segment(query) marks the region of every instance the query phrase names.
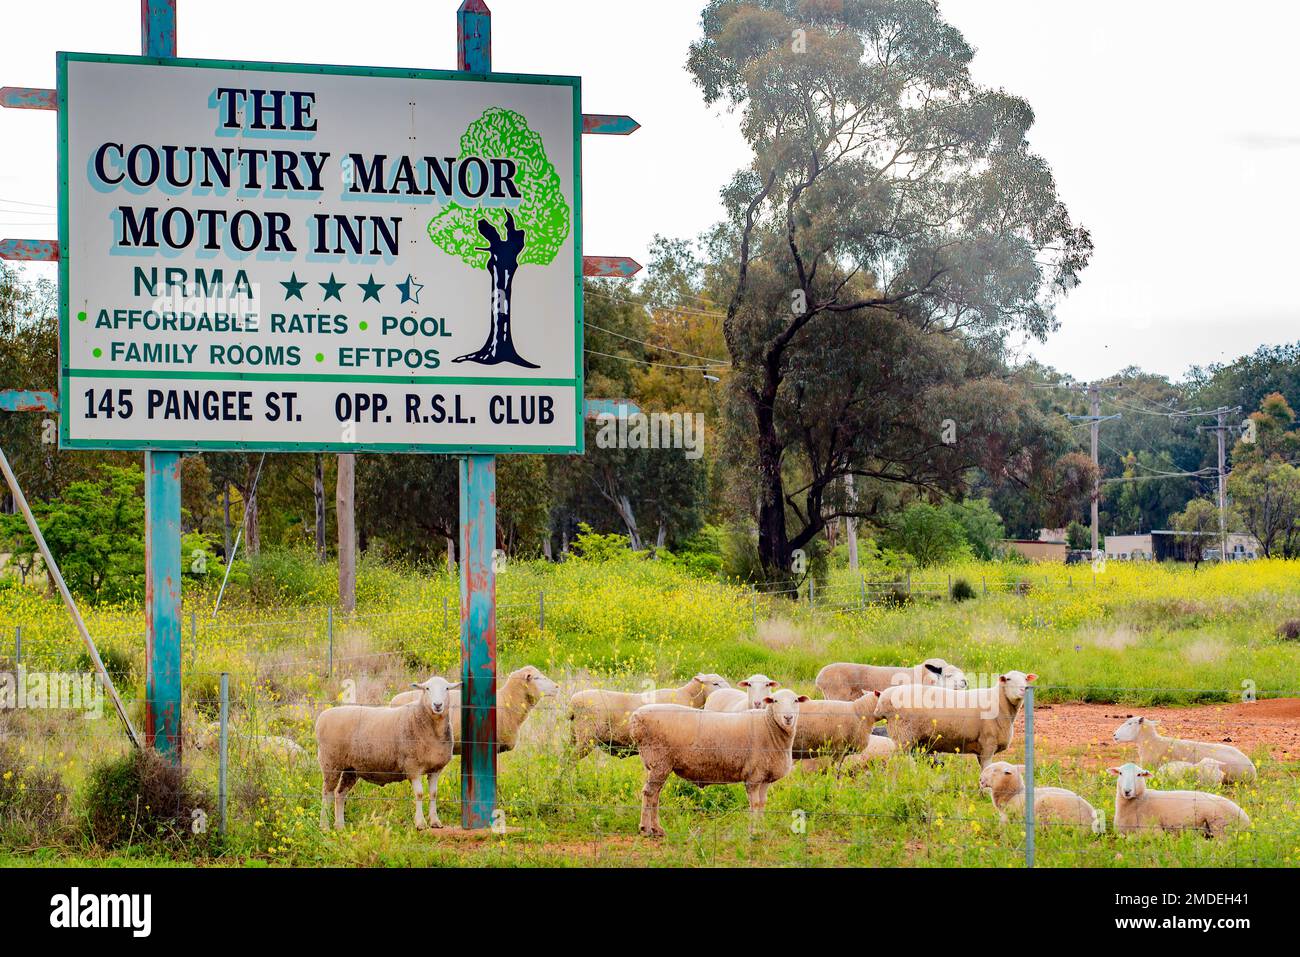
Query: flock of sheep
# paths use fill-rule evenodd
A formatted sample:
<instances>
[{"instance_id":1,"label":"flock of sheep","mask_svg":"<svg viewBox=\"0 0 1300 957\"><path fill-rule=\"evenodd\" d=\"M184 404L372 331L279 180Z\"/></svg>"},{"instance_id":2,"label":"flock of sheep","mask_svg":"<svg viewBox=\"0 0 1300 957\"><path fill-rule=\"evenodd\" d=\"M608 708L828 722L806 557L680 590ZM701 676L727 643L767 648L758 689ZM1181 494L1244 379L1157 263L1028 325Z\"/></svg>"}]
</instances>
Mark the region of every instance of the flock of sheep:
<instances>
[{"instance_id":1,"label":"flock of sheep","mask_svg":"<svg viewBox=\"0 0 1300 957\"><path fill-rule=\"evenodd\" d=\"M823 667L815 682L824 698L813 700L757 673L733 687L720 674L698 673L682 686L636 693L594 689L578 691L569 701L570 738L577 761L597 747L619 757L638 753L645 768L640 833L660 837L659 793L671 773L700 786L740 782L748 794L752 825L763 815L768 787L790 773L796 761L854 767L881 760L900 750L976 755L980 766L979 787L992 801L1001 818L1025 812L1024 766L992 759L1010 746L1016 716L1035 675L1009 670L988 687L968 688L965 673L942 659L930 659L910 668L837 663ZM360 779L381 785L405 779L413 784L415 828L442 827L437 811L437 782L442 771L461 747L459 684L434 676L395 696L386 708L348 705L325 709L316 721L317 754L322 772L321 828L329 829L329 805L333 802L335 827L343 828L345 795ZM1192 776L1210 786L1254 781L1255 769L1247 755L1229 745L1162 737L1151 719L1133 716L1114 732L1115 741L1136 744L1138 762L1108 769L1116 776L1115 832L1197 830L1212 838L1250 821L1244 811L1226 796L1206 791L1149 789L1150 766L1166 777ZM511 673L498 689L496 723L499 752L514 749L521 725L540 700L558 693L559 686L531 665ZM1033 808L1039 822L1105 831L1105 816L1075 793L1058 787L1035 787ZM424 781L428 781L428 822L423 812Z\"/></svg>"}]
</instances>

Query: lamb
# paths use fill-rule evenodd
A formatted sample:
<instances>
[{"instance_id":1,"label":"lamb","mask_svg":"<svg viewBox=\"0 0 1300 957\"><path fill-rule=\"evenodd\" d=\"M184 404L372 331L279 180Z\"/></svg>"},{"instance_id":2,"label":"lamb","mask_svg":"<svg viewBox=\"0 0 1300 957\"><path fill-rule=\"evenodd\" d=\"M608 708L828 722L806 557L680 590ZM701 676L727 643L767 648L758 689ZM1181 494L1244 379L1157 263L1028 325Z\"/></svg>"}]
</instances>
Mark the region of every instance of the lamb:
<instances>
[{"instance_id":1,"label":"lamb","mask_svg":"<svg viewBox=\"0 0 1300 957\"><path fill-rule=\"evenodd\" d=\"M737 711L750 710L763 707L762 700L777 687L779 683L761 674L754 674L738 683L738 688L720 688L710 693L705 701L704 711Z\"/></svg>"},{"instance_id":2,"label":"lamb","mask_svg":"<svg viewBox=\"0 0 1300 957\"><path fill-rule=\"evenodd\" d=\"M414 820L416 829L426 828L422 807L421 775L427 775L430 798L429 827L442 828L437 811L437 778L451 758L453 746L448 710L449 691L459 687L436 675L414 687L421 689L421 700L399 707L338 706L323 711L316 721L317 754L323 777L322 790L321 828L328 831L328 804L332 792L334 801L334 828L344 828L344 802L347 793L360 778L381 786L403 778L411 782L414 794Z\"/></svg>"},{"instance_id":3,"label":"lamb","mask_svg":"<svg viewBox=\"0 0 1300 957\"><path fill-rule=\"evenodd\" d=\"M662 837L665 833L658 819L659 794L670 772L696 784L744 783L751 812L751 832L765 809L767 786L788 774L792 766L791 750L800 706L808 697L784 688L763 699L764 709L738 712L707 712L673 704L649 704L635 710L629 721L631 737L638 749L646 772L640 830L642 835Z\"/></svg>"},{"instance_id":4,"label":"lamb","mask_svg":"<svg viewBox=\"0 0 1300 957\"><path fill-rule=\"evenodd\" d=\"M294 741L284 736L253 734L243 736L232 722L228 727L228 734L233 741L238 736L255 750L261 752L267 752L284 761L289 762L305 757L306 751ZM196 729L190 742L193 748L198 751L215 750L219 744L220 726L215 722L207 722Z\"/></svg>"},{"instance_id":5,"label":"lamb","mask_svg":"<svg viewBox=\"0 0 1300 957\"><path fill-rule=\"evenodd\" d=\"M1087 826L1093 833L1100 834L1105 832L1104 814L1072 791L1057 787L1034 787L1034 811L1036 820L1055 824ZM979 785L981 792L990 797L1003 823L1008 822L1008 812L1023 816L1025 808L1024 765L998 761L991 763L980 772Z\"/></svg>"},{"instance_id":6,"label":"lamb","mask_svg":"<svg viewBox=\"0 0 1300 957\"><path fill-rule=\"evenodd\" d=\"M897 666L876 666L844 662L828 664L817 675L815 684L826 699L852 701L868 690L883 692L889 687L900 684L917 684L963 690L967 688L967 681L962 670L940 658L930 658L913 667Z\"/></svg>"},{"instance_id":7,"label":"lamb","mask_svg":"<svg viewBox=\"0 0 1300 957\"><path fill-rule=\"evenodd\" d=\"M1221 786L1224 780L1225 772L1225 766L1223 762L1210 758L1204 758L1194 764L1186 761L1170 761L1157 768L1156 775L1167 778L1178 778L1186 776L1194 776L1199 783L1212 786Z\"/></svg>"},{"instance_id":8,"label":"lamb","mask_svg":"<svg viewBox=\"0 0 1300 957\"><path fill-rule=\"evenodd\" d=\"M871 746L872 732L876 721L875 712L880 693L876 691L867 691L853 701L817 700L800 709L800 717L792 749L793 758L806 759L821 756L843 757L848 754L863 751Z\"/></svg>"},{"instance_id":9,"label":"lamb","mask_svg":"<svg viewBox=\"0 0 1300 957\"><path fill-rule=\"evenodd\" d=\"M1252 761L1239 749L1223 743L1194 741L1162 736L1158 733L1156 720L1135 715L1126 721L1114 733L1115 742L1136 742L1138 762L1143 766L1155 767L1163 763L1176 760L1195 764L1206 757L1224 763L1223 784L1254 782L1257 772Z\"/></svg>"},{"instance_id":10,"label":"lamb","mask_svg":"<svg viewBox=\"0 0 1300 957\"><path fill-rule=\"evenodd\" d=\"M716 673L699 673L680 688L658 689L637 693L590 689L577 692L570 699L570 731L576 759L580 759L597 746L617 756L635 754L636 749L630 734L629 717L638 708L647 704L676 704L700 710L711 692L730 686L726 679Z\"/></svg>"},{"instance_id":11,"label":"lamb","mask_svg":"<svg viewBox=\"0 0 1300 957\"><path fill-rule=\"evenodd\" d=\"M528 665L509 674L505 682L498 687L496 695L496 732L498 753L510 751L516 746L520 727L540 700L558 692L559 686L534 666ZM453 754L462 754L461 713L461 692L457 689L450 692L448 706L454 744ZM403 706L419 699L421 692L409 689L396 695L390 701L390 707Z\"/></svg>"},{"instance_id":12,"label":"lamb","mask_svg":"<svg viewBox=\"0 0 1300 957\"><path fill-rule=\"evenodd\" d=\"M1221 837L1231 826L1250 827L1250 819L1236 803L1221 795L1200 791L1160 791L1147 789L1145 780L1152 773L1132 762L1109 768L1110 773L1117 776L1114 830L1121 834L1153 830L1174 831L1193 829L1203 831L1207 838Z\"/></svg>"},{"instance_id":13,"label":"lamb","mask_svg":"<svg viewBox=\"0 0 1300 957\"><path fill-rule=\"evenodd\" d=\"M1027 686L1037 675L1010 671L1001 675L996 686L970 690L955 690L915 685L894 686L882 692L874 714L887 719L889 736L900 749L920 747L932 752L976 754L981 770L989 765L993 755L1007 749L1013 736L1015 719Z\"/></svg>"}]
</instances>

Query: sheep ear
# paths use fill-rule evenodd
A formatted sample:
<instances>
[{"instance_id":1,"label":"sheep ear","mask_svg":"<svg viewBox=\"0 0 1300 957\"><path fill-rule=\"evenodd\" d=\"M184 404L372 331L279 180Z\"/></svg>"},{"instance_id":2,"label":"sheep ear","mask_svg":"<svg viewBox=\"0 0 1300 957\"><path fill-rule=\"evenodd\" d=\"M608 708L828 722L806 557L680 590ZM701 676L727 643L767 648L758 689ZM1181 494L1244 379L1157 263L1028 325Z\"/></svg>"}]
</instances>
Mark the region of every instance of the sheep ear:
<instances>
[{"instance_id":1,"label":"sheep ear","mask_svg":"<svg viewBox=\"0 0 1300 957\"><path fill-rule=\"evenodd\" d=\"M797 703L802 703L806 702L811 699L806 695L799 695L796 699Z\"/></svg>"},{"instance_id":2,"label":"sheep ear","mask_svg":"<svg viewBox=\"0 0 1300 957\"><path fill-rule=\"evenodd\" d=\"M779 682L773 680L769 680L767 684L768 687L779 687Z\"/></svg>"},{"instance_id":3,"label":"sheep ear","mask_svg":"<svg viewBox=\"0 0 1300 957\"><path fill-rule=\"evenodd\" d=\"M775 702L775 698L768 696L763 699L764 704L771 704Z\"/></svg>"},{"instance_id":4,"label":"sheep ear","mask_svg":"<svg viewBox=\"0 0 1300 957\"><path fill-rule=\"evenodd\" d=\"M416 689L422 689L422 685L418 683L412 682L410 687Z\"/></svg>"},{"instance_id":5,"label":"sheep ear","mask_svg":"<svg viewBox=\"0 0 1300 957\"><path fill-rule=\"evenodd\" d=\"M999 682L1004 683L1008 680L1007 676L1004 674L999 676Z\"/></svg>"},{"instance_id":6,"label":"sheep ear","mask_svg":"<svg viewBox=\"0 0 1300 957\"><path fill-rule=\"evenodd\" d=\"M447 687L447 690L456 690L461 688L462 682L459 681L453 684L449 684Z\"/></svg>"},{"instance_id":7,"label":"sheep ear","mask_svg":"<svg viewBox=\"0 0 1300 957\"><path fill-rule=\"evenodd\" d=\"M1142 769L1137 772L1137 776L1142 777L1150 777L1152 772Z\"/></svg>"},{"instance_id":8,"label":"sheep ear","mask_svg":"<svg viewBox=\"0 0 1300 957\"><path fill-rule=\"evenodd\" d=\"M750 683L748 679L738 682L738 687L749 687Z\"/></svg>"},{"instance_id":9,"label":"sheep ear","mask_svg":"<svg viewBox=\"0 0 1300 957\"><path fill-rule=\"evenodd\" d=\"M924 667L931 672L938 675L942 675L942 668L937 666L926 663Z\"/></svg>"},{"instance_id":10,"label":"sheep ear","mask_svg":"<svg viewBox=\"0 0 1300 957\"><path fill-rule=\"evenodd\" d=\"M1025 676L1027 682L1032 682L1036 680L1037 674L1031 673Z\"/></svg>"},{"instance_id":11,"label":"sheep ear","mask_svg":"<svg viewBox=\"0 0 1300 957\"><path fill-rule=\"evenodd\" d=\"M1120 768L1116 767L1110 767L1107 769L1111 775L1120 776L1122 772Z\"/></svg>"}]
</instances>

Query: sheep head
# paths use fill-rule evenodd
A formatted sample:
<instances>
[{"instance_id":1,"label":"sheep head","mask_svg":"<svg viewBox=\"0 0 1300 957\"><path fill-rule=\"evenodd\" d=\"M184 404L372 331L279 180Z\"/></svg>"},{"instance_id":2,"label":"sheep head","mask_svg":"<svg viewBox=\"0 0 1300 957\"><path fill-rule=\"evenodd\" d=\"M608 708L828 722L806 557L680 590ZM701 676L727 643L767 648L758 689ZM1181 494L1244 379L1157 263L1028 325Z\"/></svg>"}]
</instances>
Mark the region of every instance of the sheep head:
<instances>
[{"instance_id":1,"label":"sheep head","mask_svg":"<svg viewBox=\"0 0 1300 957\"><path fill-rule=\"evenodd\" d=\"M800 695L789 689L782 689L762 699L762 704L779 727L790 730L794 729L799 711L799 705L809 700L806 695Z\"/></svg>"},{"instance_id":2,"label":"sheep head","mask_svg":"<svg viewBox=\"0 0 1300 957\"><path fill-rule=\"evenodd\" d=\"M1140 716L1133 716L1128 719L1116 729L1113 735L1114 740L1119 743L1129 743L1137 741L1144 727L1148 727L1154 732L1157 721Z\"/></svg>"},{"instance_id":3,"label":"sheep head","mask_svg":"<svg viewBox=\"0 0 1300 957\"><path fill-rule=\"evenodd\" d=\"M441 715L447 712L449 704L449 692L460 687L461 682L451 683L440 676L435 675L420 683L412 683L412 687L421 691L421 702L433 715Z\"/></svg>"},{"instance_id":4,"label":"sheep head","mask_svg":"<svg viewBox=\"0 0 1300 957\"><path fill-rule=\"evenodd\" d=\"M749 709L755 709L761 707L761 702L767 695L778 687L779 683L761 674L754 674L738 683L739 688L746 689Z\"/></svg>"},{"instance_id":5,"label":"sheep head","mask_svg":"<svg viewBox=\"0 0 1300 957\"><path fill-rule=\"evenodd\" d=\"M1131 762L1117 767L1109 767L1108 771L1117 777L1117 794L1125 799L1134 799L1140 797L1145 791L1145 779L1151 777L1151 772Z\"/></svg>"}]
</instances>

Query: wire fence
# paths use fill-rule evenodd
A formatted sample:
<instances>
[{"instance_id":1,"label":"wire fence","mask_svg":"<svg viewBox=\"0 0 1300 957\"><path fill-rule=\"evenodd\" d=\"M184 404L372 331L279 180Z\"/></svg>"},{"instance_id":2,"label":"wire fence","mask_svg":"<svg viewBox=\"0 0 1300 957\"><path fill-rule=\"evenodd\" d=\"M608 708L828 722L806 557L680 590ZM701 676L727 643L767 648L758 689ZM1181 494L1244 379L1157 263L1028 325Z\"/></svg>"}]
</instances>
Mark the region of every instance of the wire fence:
<instances>
[{"instance_id":1,"label":"wire fence","mask_svg":"<svg viewBox=\"0 0 1300 957\"><path fill-rule=\"evenodd\" d=\"M798 706L802 722L840 718L839 737L803 754L771 789L769 803L752 809L733 773L667 779L661 811L666 838L639 839L645 771L625 727L597 726L590 750L577 743L571 697L585 688L628 696L633 707L655 699L701 708L707 698L687 680L674 691L567 670L550 676L555 693L509 698L511 678L500 676L497 707L489 718L512 749L498 756L493 836L465 851L415 832L411 785L361 783L345 797L347 832L379 822L404 838L399 851L413 861L453 853L504 863L561 859L596 863L767 864L892 864L1246 866L1293 863L1300 844L1300 816L1293 804L1300 766L1271 756L1259 760L1255 782L1211 787L1192 781L1181 786L1236 802L1253 821L1208 841L1193 797L1192 817L1175 831L1145 825L1130 839L1115 835L1116 784L1105 769L1137 758L1100 730L1091 741L1041 725L1057 704L1036 713L1031 689L1017 715L1009 744L994 757L1023 766L1024 795L1003 809L980 790L978 761L965 754L866 755L876 714L845 721L844 704L814 698ZM345 618L324 607L302 618L278 618L206 629L203 620L191 619L185 651L182 753L188 770L215 796L213 829L239 838L261 856L294 855L293 847L341 839L321 830L319 814L332 819L332 802L324 801L313 726L320 712L343 703L382 706L428 672L407 649L372 650L375 634L414 632L455 670L459 613L451 603L446 608L390 610ZM0 746L23 749L21 767L49 769L74 779L93 760L125 747L100 699L102 721L80 721L76 709L0 708ZM78 662L65 645L16 636L9 675L77 672ZM1104 831L1066 820L1027 794L1064 786L1102 814ZM1058 701L1094 698L1100 693L1176 691L1241 699L1241 689L1043 686ZM460 813L460 760L453 757L441 777L436 800L443 823L455 822ZM34 776L27 787L48 805L76 801L71 788ZM545 600L499 607L499 613L535 615L545 628ZM1224 736L1236 738L1269 721L1227 717ZM143 722L146 692L136 682L126 699L137 721ZM233 652L244 670L216 670L207 661ZM18 806L0 786L0 822ZM721 744L697 747L705 759L734 749ZM1296 694L1294 688L1260 689L1259 696ZM454 706L447 718L459 726L463 714Z\"/></svg>"}]
</instances>

